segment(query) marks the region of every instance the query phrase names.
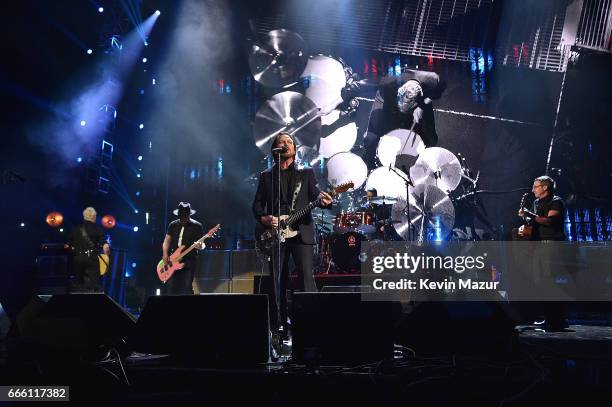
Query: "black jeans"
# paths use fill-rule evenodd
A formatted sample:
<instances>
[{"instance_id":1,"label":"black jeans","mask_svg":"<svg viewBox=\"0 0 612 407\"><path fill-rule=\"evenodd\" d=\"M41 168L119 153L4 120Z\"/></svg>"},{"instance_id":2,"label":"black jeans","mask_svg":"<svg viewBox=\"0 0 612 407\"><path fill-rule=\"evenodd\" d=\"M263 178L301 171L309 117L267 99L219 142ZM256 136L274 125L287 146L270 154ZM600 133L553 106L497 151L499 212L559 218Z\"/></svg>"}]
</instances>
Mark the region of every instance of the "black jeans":
<instances>
[{"instance_id":1,"label":"black jeans","mask_svg":"<svg viewBox=\"0 0 612 407\"><path fill-rule=\"evenodd\" d=\"M193 281L197 262L197 258L194 257L183 261L184 266L181 270L176 270L170 279L162 287L162 295L193 295Z\"/></svg>"},{"instance_id":2,"label":"black jeans","mask_svg":"<svg viewBox=\"0 0 612 407\"><path fill-rule=\"evenodd\" d=\"M289 275L289 259L292 258L294 263L298 278L298 288L303 291L308 292L316 292L317 290L313 274L313 245L303 244L299 236L288 240L280 245L280 263L283 267L278 268L279 260L278 245L274 246L270 263L272 268L271 273L273 277L273 287L275 299L275 312L271 312L271 328L277 328L286 324L288 315L287 306L287 282Z\"/></svg>"},{"instance_id":3,"label":"black jeans","mask_svg":"<svg viewBox=\"0 0 612 407\"><path fill-rule=\"evenodd\" d=\"M99 272L99 261L97 255L90 256L82 255L75 255L73 262L73 271L74 277L71 282L69 291L72 293L83 292L102 292L101 280Z\"/></svg>"}]
</instances>

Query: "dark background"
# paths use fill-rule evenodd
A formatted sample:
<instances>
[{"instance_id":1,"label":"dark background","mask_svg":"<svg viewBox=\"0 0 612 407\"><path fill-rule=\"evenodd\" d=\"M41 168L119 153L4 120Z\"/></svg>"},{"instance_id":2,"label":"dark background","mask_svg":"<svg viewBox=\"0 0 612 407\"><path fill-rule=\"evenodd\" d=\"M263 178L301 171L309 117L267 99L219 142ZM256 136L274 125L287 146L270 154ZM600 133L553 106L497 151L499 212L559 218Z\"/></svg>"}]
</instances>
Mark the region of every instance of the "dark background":
<instances>
[{"instance_id":1,"label":"dark background","mask_svg":"<svg viewBox=\"0 0 612 407\"><path fill-rule=\"evenodd\" d=\"M525 66L526 56L521 54L513 65L513 43L521 44L520 34L541 19L546 21L567 2L531 2L486 2L477 10L473 2L465 2L467 12L432 29L430 38L457 52L427 56L425 43L409 43L419 10L417 1L262 2L234 1L143 1L140 10L143 21L157 9L162 10L141 56L148 58L147 65L137 62L125 83L112 138L114 148L111 192L102 194L88 182L88 170L95 167L101 139L92 139L89 147L68 160L62 152L71 142L70 131L58 136L52 122L69 111L70 103L99 76L100 68L114 57L104 53L110 32L124 35L135 27L119 1L104 2L105 13L98 13L93 1L22 1L3 6L3 60L0 70L2 145L2 171L12 170L26 180L7 179L1 186L0 224L4 233L0 243L3 261L0 293L9 303L28 296L35 288L36 259L43 242L62 242L69 227L80 221L82 208L93 205L100 216L112 213L120 225L110 231L114 249L122 249L131 285L155 289L153 266L160 256L164 230L178 201L189 201L199 213L194 217L208 225L223 223L220 246L233 249L238 240L251 238L253 226L250 206L255 186L251 177L267 167L265 157L254 145L250 127L257 109L271 92L255 83L248 69L249 39L272 28L290 28L302 33L312 55L320 53L342 57L363 77L378 78L399 60L401 65L438 72L449 83L445 94L434 103L435 108L522 121L518 123L439 112L435 114L440 147L465 155L471 168L481 172L481 189L504 191L530 186L533 178L545 173L551 136L557 135L550 167L560 169L559 194L568 200L572 220L603 213L604 230L610 215L610 54L583 50L568 69L556 128L555 119L564 73L553 69L533 69ZM515 224L520 192L482 196L490 223L507 234ZM43 220L54 209L64 214L64 232L49 227ZM360 137L364 133L370 106L364 102L356 115ZM80 43L95 50L88 56ZM573 238L582 236L572 225Z\"/></svg>"}]
</instances>

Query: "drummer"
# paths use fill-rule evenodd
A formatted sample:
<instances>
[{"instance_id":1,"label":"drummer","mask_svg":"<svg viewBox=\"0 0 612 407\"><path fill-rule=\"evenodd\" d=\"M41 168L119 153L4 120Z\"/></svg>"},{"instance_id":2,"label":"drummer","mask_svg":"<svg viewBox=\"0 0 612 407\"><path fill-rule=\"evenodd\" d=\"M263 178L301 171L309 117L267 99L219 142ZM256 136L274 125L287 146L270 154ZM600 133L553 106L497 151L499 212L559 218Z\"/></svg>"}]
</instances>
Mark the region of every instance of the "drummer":
<instances>
[{"instance_id":1,"label":"drummer","mask_svg":"<svg viewBox=\"0 0 612 407\"><path fill-rule=\"evenodd\" d=\"M426 147L437 146L438 138L435 127L432 100L440 97L446 86L445 82L436 73L416 70L408 70L400 76L389 76L381 80L370 115L367 132L364 141L365 150L362 157L371 171L376 166L375 162L376 148L381 137L395 129L411 129L420 136Z\"/></svg>"},{"instance_id":2,"label":"drummer","mask_svg":"<svg viewBox=\"0 0 612 407\"><path fill-rule=\"evenodd\" d=\"M374 217L376 228L376 232L368 236L368 240L395 240L398 236L394 229L390 223L386 223L384 222L391 219L391 210L392 206L389 204L380 204L371 202L372 199L378 197L376 188L371 188L366 191L366 194L363 198L363 202L362 206L372 213Z\"/></svg>"}]
</instances>

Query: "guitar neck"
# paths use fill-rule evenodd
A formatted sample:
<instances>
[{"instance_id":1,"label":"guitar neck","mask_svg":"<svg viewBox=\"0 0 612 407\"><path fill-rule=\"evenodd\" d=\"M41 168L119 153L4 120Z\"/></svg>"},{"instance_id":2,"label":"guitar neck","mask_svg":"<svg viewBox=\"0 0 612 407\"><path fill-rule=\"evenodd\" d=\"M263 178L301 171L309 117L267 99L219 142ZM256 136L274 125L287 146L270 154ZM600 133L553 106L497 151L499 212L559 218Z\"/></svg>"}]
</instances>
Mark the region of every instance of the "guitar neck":
<instances>
[{"instance_id":1,"label":"guitar neck","mask_svg":"<svg viewBox=\"0 0 612 407\"><path fill-rule=\"evenodd\" d=\"M188 249L181 253L181 255L177 260L179 261L192 251L197 245L205 241L209 236L210 235L205 235L197 241L192 244Z\"/></svg>"},{"instance_id":2,"label":"guitar neck","mask_svg":"<svg viewBox=\"0 0 612 407\"><path fill-rule=\"evenodd\" d=\"M307 206L296 212L288 217L286 222L287 226L291 226L294 222L298 220L302 217L304 216L320 203L320 199L316 199L308 204Z\"/></svg>"}]
</instances>

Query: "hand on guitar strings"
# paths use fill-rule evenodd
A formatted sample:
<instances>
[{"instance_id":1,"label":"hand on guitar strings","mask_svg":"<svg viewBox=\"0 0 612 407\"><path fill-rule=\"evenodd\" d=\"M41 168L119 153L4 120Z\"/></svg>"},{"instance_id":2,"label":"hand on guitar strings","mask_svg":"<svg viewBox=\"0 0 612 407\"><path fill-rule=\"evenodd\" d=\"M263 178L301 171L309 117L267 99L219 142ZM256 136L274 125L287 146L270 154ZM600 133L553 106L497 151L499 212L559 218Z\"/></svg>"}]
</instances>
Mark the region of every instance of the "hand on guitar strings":
<instances>
[{"instance_id":1,"label":"hand on guitar strings","mask_svg":"<svg viewBox=\"0 0 612 407\"><path fill-rule=\"evenodd\" d=\"M264 226L271 227L277 227L278 225L278 217L276 217L271 215L261 216L261 222Z\"/></svg>"}]
</instances>

